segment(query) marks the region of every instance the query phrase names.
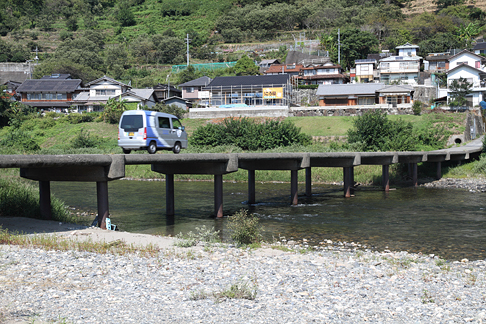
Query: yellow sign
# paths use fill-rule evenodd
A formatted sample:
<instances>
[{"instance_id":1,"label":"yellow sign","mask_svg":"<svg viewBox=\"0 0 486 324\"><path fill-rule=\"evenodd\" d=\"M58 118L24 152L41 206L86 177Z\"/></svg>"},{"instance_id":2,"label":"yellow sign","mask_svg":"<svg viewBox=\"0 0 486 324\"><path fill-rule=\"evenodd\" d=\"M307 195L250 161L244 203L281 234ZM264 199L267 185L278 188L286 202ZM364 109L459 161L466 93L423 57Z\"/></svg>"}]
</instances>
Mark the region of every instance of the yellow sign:
<instances>
[{"instance_id":1,"label":"yellow sign","mask_svg":"<svg viewBox=\"0 0 486 324\"><path fill-rule=\"evenodd\" d=\"M281 87L279 88L263 88L263 99L283 99L283 88Z\"/></svg>"}]
</instances>

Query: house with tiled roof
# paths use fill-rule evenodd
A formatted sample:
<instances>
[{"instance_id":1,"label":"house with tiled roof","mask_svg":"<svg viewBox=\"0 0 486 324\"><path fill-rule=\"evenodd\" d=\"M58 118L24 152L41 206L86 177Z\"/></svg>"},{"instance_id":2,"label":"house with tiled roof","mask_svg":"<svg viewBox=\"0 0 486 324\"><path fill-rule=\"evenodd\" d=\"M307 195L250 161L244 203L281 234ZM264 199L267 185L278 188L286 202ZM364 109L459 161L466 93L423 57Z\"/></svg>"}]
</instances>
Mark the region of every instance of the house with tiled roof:
<instances>
[{"instance_id":1,"label":"house with tiled roof","mask_svg":"<svg viewBox=\"0 0 486 324\"><path fill-rule=\"evenodd\" d=\"M178 86L182 91L182 99L189 100L193 102L196 102L200 103L207 104L208 98L209 93L200 90L209 84L213 80L206 76L204 76L178 85Z\"/></svg>"},{"instance_id":2,"label":"house with tiled roof","mask_svg":"<svg viewBox=\"0 0 486 324\"><path fill-rule=\"evenodd\" d=\"M482 54L486 54L486 41L485 43L483 39L483 42L478 42L475 46L474 45L473 52L478 55Z\"/></svg>"},{"instance_id":3,"label":"house with tiled roof","mask_svg":"<svg viewBox=\"0 0 486 324\"><path fill-rule=\"evenodd\" d=\"M302 68L302 72L297 78L301 84L308 85L324 84L328 85L333 84L342 84L346 83L347 79L346 75L343 73L343 69L340 65L329 62L322 65L312 65Z\"/></svg>"},{"instance_id":4,"label":"house with tiled roof","mask_svg":"<svg viewBox=\"0 0 486 324\"><path fill-rule=\"evenodd\" d=\"M209 92L209 100L208 105L213 107L216 106L226 108L245 106L287 106L289 103L289 97L292 90L289 74L279 74L275 75L239 76L216 77L205 87L201 90Z\"/></svg>"},{"instance_id":5,"label":"house with tiled roof","mask_svg":"<svg viewBox=\"0 0 486 324\"><path fill-rule=\"evenodd\" d=\"M299 76L304 66L303 64L298 64L293 63L289 64L276 64L269 67L264 73L266 75L270 75L287 74L291 76Z\"/></svg>"},{"instance_id":6,"label":"house with tiled roof","mask_svg":"<svg viewBox=\"0 0 486 324\"><path fill-rule=\"evenodd\" d=\"M16 89L16 93L20 95L20 101L24 104L40 109L53 109L59 111L65 110L76 104L74 99L80 91L82 91L80 79L27 79Z\"/></svg>"},{"instance_id":7,"label":"house with tiled roof","mask_svg":"<svg viewBox=\"0 0 486 324\"><path fill-rule=\"evenodd\" d=\"M78 111L102 111L105 104L112 98L118 98L122 100L125 100L138 108L147 107L151 107L155 105L154 93L154 89L134 89L129 85L106 76L105 76L90 82L85 85L85 91L81 92L74 100Z\"/></svg>"},{"instance_id":8,"label":"house with tiled roof","mask_svg":"<svg viewBox=\"0 0 486 324\"><path fill-rule=\"evenodd\" d=\"M419 78L420 68L422 57L418 56L417 53L419 46L408 43L396 47L398 55L390 56L382 58L379 62L380 82L387 84L397 82L404 84L417 85Z\"/></svg>"}]
</instances>

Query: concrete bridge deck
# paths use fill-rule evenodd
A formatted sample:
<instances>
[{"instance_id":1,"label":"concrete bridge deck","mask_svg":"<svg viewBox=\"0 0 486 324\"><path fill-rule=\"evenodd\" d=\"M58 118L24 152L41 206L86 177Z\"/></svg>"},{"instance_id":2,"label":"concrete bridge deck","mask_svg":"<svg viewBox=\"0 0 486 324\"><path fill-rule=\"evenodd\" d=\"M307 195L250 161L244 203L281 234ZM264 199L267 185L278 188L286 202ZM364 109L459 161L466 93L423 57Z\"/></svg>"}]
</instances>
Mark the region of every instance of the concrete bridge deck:
<instances>
[{"instance_id":1,"label":"concrete bridge deck","mask_svg":"<svg viewBox=\"0 0 486 324\"><path fill-rule=\"evenodd\" d=\"M20 176L29 179L39 181L41 214L46 218L51 218L50 181L74 181L97 182L98 213L99 217L98 225L106 229L105 220L109 215L108 192L107 182L125 177L125 165L150 164L152 171L166 174L166 214L171 217L175 212L174 189L174 174L207 174L214 175L215 217L223 217L223 175L243 169L248 170L248 203L255 203L255 170L289 170L291 183L291 204L298 204L298 171L304 169L306 173L305 181L307 197L311 195L311 171L313 167L343 167L344 197L350 197L354 181L354 167L361 165L382 165L382 181L384 190L389 191L389 166L396 163L407 163L412 177L413 185L417 187L417 162L437 163L437 178L441 178L441 163L445 161L457 161L468 160L479 156L483 150L481 138L459 147L427 152L341 152L319 153L267 153L197 154L157 154L153 155L143 154L124 155L120 154L110 155L0 155L0 168L20 168Z\"/></svg>"}]
</instances>

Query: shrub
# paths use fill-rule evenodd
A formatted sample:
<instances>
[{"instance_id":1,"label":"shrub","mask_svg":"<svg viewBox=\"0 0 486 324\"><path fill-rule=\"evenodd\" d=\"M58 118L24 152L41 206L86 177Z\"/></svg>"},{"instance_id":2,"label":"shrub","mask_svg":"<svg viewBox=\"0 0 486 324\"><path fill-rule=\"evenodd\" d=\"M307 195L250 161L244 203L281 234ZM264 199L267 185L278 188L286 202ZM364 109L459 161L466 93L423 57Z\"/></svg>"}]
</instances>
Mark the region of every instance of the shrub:
<instances>
[{"instance_id":1,"label":"shrub","mask_svg":"<svg viewBox=\"0 0 486 324\"><path fill-rule=\"evenodd\" d=\"M162 112L174 115L180 119L183 119L184 114L188 112L184 109L174 104L170 105L166 105L159 103L158 102L155 106L148 110Z\"/></svg>"},{"instance_id":2,"label":"shrub","mask_svg":"<svg viewBox=\"0 0 486 324\"><path fill-rule=\"evenodd\" d=\"M86 114L70 113L72 114L67 115L66 118L69 123L73 124L77 124L85 122L91 122L95 119L94 118L92 115Z\"/></svg>"},{"instance_id":3,"label":"shrub","mask_svg":"<svg viewBox=\"0 0 486 324\"><path fill-rule=\"evenodd\" d=\"M258 217L252 214L248 215L246 210L243 209L229 217L228 224L228 228L232 231L231 238L234 241L239 244L249 244L261 241L261 236L260 232L261 228Z\"/></svg>"},{"instance_id":4,"label":"shrub","mask_svg":"<svg viewBox=\"0 0 486 324\"><path fill-rule=\"evenodd\" d=\"M8 132L4 139L0 143L1 146L8 146L16 149L20 151L29 152L36 151L40 149L40 147L37 142L30 134L30 133L23 130L19 128L12 128L12 130Z\"/></svg>"},{"instance_id":5,"label":"shrub","mask_svg":"<svg viewBox=\"0 0 486 324\"><path fill-rule=\"evenodd\" d=\"M360 143L362 151L401 151L414 150L416 145L416 140L413 134L413 127L410 122L406 122L400 119L396 121L390 121L385 113L377 110L366 113L354 120L354 127L348 130L348 144Z\"/></svg>"},{"instance_id":6,"label":"shrub","mask_svg":"<svg viewBox=\"0 0 486 324\"><path fill-rule=\"evenodd\" d=\"M41 218L39 203L39 193L38 189L29 183L20 180L6 179L0 179L0 215L16 217L20 217ZM53 219L61 221L69 222L73 221L66 208L60 200L53 198L51 201Z\"/></svg>"},{"instance_id":7,"label":"shrub","mask_svg":"<svg viewBox=\"0 0 486 324\"><path fill-rule=\"evenodd\" d=\"M233 145L244 150L257 150L261 149L265 150L285 146L290 146L294 144L308 145L311 144L311 137L300 132L300 128L296 127L293 123L286 121L267 120L263 123L258 123L249 118L227 118L218 124L208 124L202 127L198 127L192 135L190 139L192 145L199 146L207 146L214 147L224 145Z\"/></svg>"},{"instance_id":8,"label":"shrub","mask_svg":"<svg viewBox=\"0 0 486 324\"><path fill-rule=\"evenodd\" d=\"M97 146L100 142L99 138L95 136L91 136L89 132L88 132L83 129L81 129L77 136L72 140L72 147L75 148L93 148Z\"/></svg>"},{"instance_id":9,"label":"shrub","mask_svg":"<svg viewBox=\"0 0 486 324\"><path fill-rule=\"evenodd\" d=\"M423 105L421 101L415 100L412 106L412 108L414 115L420 115L422 111Z\"/></svg>"}]
</instances>

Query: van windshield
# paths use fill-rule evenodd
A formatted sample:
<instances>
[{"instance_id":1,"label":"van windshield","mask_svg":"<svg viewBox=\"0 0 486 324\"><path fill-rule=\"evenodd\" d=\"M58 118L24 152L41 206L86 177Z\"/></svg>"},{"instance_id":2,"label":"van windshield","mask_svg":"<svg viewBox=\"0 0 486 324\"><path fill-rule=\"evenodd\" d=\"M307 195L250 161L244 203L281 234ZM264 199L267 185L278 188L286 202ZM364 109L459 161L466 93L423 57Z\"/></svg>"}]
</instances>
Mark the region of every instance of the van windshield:
<instances>
[{"instance_id":1,"label":"van windshield","mask_svg":"<svg viewBox=\"0 0 486 324\"><path fill-rule=\"evenodd\" d=\"M126 132L138 131L138 129L143 128L143 116L141 115L124 115L122 119L120 127Z\"/></svg>"}]
</instances>

